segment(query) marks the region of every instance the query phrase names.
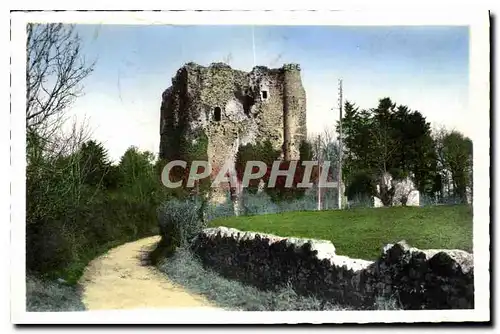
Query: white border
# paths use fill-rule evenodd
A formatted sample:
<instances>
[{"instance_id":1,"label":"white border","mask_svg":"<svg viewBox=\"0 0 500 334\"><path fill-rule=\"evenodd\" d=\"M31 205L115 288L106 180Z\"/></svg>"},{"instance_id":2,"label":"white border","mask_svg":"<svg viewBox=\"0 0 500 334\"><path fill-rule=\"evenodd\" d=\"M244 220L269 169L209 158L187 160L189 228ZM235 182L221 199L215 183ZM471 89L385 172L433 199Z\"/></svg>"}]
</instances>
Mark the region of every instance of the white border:
<instances>
[{"instance_id":1,"label":"white border","mask_svg":"<svg viewBox=\"0 0 500 334\"><path fill-rule=\"evenodd\" d=\"M432 25L469 25L474 21L478 24L480 16L487 19L487 12L475 10L435 11L416 9L410 11L389 10L360 11L329 11L325 10L311 11L282 11L278 10L268 11L165 11L158 12L146 11L129 12L127 11L101 12L70 11L62 12L47 11L41 12L12 12L12 17L23 22L35 22L42 23L55 22L70 23L103 24L158 25L164 24L177 25L295 25L336 25L359 26L381 26L394 25L409 26Z\"/></svg>"},{"instance_id":2,"label":"white border","mask_svg":"<svg viewBox=\"0 0 500 334\"><path fill-rule=\"evenodd\" d=\"M12 163L11 256L17 260L12 261L11 286L11 320L18 324L47 323L62 323L66 324L85 323L105 324L110 323L136 324L195 323L323 323L414 322L463 321L489 321L489 139L489 76L489 24L487 12L470 10L453 12L449 10L443 11L432 11L414 10L406 12L395 11L361 12L289 12L283 11L261 12L48 12L12 13L12 41L11 45L12 65L12 113L11 117L12 131ZM475 118L474 149L474 236L476 308L472 310L432 311L360 311L314 312L230 312L187 310L96 311L60 313L39 313L25 312L25 143L24 110L25 106L25 25L27 21L108 24L215 24L315 25L468 25L470 29L470 105L474 106Z\"/></svg>"}]
</instances>

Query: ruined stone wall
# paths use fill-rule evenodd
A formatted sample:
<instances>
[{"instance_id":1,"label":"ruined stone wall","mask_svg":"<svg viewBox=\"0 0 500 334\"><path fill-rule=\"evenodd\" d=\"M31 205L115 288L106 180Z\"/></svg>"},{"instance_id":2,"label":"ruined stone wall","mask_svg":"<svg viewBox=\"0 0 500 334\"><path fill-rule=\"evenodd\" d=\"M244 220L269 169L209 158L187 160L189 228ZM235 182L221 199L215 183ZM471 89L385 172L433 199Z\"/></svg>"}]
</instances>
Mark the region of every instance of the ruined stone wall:
<instances>
[{"instance_id":1,"label":"ruined stone wall","mask_svg":"<svg viewBox=\"0 0 500 334\"><path fill-rule=\"evenodd\" d=\"M402 242L386 246L377 261L368 261L337 255L334 246L330 241L287 238L251 232L245 232L223 227L204 229L193 241L192 249L201 259L204 265L216 271L223 276L256 286L265 290L273 290L290 283L297 293L305 295L312 294L319 298L362 309L372 309L378 297L396 299L404 309L463 309L474 308L474 289L473 258L472 254L459 250L421 250L409 247L406 243Z\"/></svg>"},{"instance_id":2,"label":"ruined stone wall","mask_svg":"<svg viewBox=\"0 0 500 334\"><path fill-rule=\"evenodd\" d=\"M186 158L183 151L182 145L184 141L189 143L196 139L199 134L198 130L204 126L201 111L198 107L200 99L200 93L197 87L196 82L200 76L197 70L188 64L179 70L176 75L172 80L172 86L165 90L162 96L160 127L160 157L169 160Z\"/></svg>"},{"instance_id":3,"label":"ruined stone wall","mask_svg":"<svg viewBox=\"0 0 500 334\"><path fill-rule=\"evenodd\" d=\"M284 114L284 135L288 137L284 141L285 146L284 150L286 154L285 160L294 160L299 159L300 155L299 151L301 141L306 139L307 131L305 126L306 122L305 105L306 107L306 98L305 91L302 85L299 66L294 64L284 65L283 92Z\"/></svg>"},{"instance_id":4,"label":"ruined stone wall","mask_svg":"<svg viewBox=\"0 0 500 334\"><path fill-rule=\"evenodd\" d=\"M182 67L172 80L172 86L163 93L161 111L161 125L160 159L183 158L179 136L188 142L195 142L202 131L208 138L207 152L208 158L215 169L220 168L227 161L234 162L239 146L269 140L276 149L283 149L285 127L289 130L291 148L289 158L298 159L299 140L305 139L306 129L305 91L302 86L299 65L287 65L278 69L269 69L265 67L256 67L249 73L232 69L227 64L215 63L205 67L190 62ZM287 115L288 122L284 124L284 114Z\"/></svg>"}]
</instances>

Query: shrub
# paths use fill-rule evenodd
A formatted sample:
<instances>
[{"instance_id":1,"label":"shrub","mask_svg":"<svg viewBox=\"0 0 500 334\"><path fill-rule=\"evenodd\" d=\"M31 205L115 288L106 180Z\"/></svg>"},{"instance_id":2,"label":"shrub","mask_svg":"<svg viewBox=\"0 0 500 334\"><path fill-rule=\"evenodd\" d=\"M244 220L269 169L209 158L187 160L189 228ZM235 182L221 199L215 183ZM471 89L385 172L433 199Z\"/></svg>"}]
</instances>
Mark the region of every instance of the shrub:
<instances>
[{"instance_id":1,"label":"shrub","mask_svg":"<svg viewBox=\"0 0 500 334\"><path fill-rule=\"evenodd\" d=\"M81 300L80 292L74 287L65 285L61 283L44 280L31 276L27 276L26 281L26 308L28 312L49 312L62 311L66 312L71 311L84 311L85 307Z\"/></svg>"},{"instance_id":2,"label":"shrub","mask_svg":"<svg viewBox=\"0 0 500 334\"><path fill-rule=\"evenodd\" d=\"M351 200L349 200L349 208L368 208L373 207L373 199L369 195L357 194L353 196Z\"/></svg>"},{"instance_id":3,"label":"shrub","mask_svg":"<svg viewBox=\"0 0 500 334\"><path fill-rule=\"evenodd\" d=\"M204 218L205 202L194 198L189 198L184 200L176 199L172 199L161 206L158 210L158 218L161 240L155 249L150 254L150 260L152 264L157 264L160 259L164 257L168 257L172 256L178 247L187 246L194 237L206 226L206 222Z\"/></svg>"},{"instance_id":4,"label":"shrub","mask_svg":"<svg viewBox=\"0 0 500 334\"><path fill-rule=\"evenodd\" d=\"M189 241L193 239L201 229L205 227L202 216L203 201L192 198L184 200L174 199L165 203L159 210L159 222L162 235L168 237L164 232L169 231L173 226L173 230L177 231L178 236L174 236L174 240L178 243L178 246L184 246L189 244Z\"/></svg>"},{"instance_id":5,"label":"shrub","mask_svg":"<svg viewBox=\"0 0 500 334\"><path fill-rule=\"evenodd\" d=\"M286 201L279 203L280 211L282 212L297 211L312 210L316 210L317 208L317 200L316 196L314 196L308 195L310 196L305 196L299 199L294 200L288 202Z\"/></svg>"},{"instance_id":6,"label":"shrub","mask_svg":"<svg viewBox=\"0 0 500 334\"><path fill-rule=\"evenodd\" d=\"M365 171L359 171L353 175L346 189L346 194L349 200L357 198L361 198L374 196L376 189L375 183L372 176L369 172Z\"/></svg>"},{"instance_id":7,"label":"shrub","mask_svg":"<svg viewBox=\"0 0 500 334\"><path fill-rule=\"evenodd\" d=\"M158 229L155 212L157 206L153 201L142 202L122 194L101 194L76 206L67 206L65 215L54 219L44 219L27 225L27 247L26 251L27 271L51 277L62 277L72 283L77 281L88 262L101 253L114 246L140 238L156 234Z\"/></svg>"},{"instance_id":8,"label":"shrub","mask_svg":"<svg viewBox=\"0 0 500 334\"><path fill-rule=\"evenodd\" d=\"M309 161L313 159L313 150L312 143L311 143L306 140L302 140L299 147L300 160L303 161Z\"/></svg>"},{"instance_id":9,"label":"shrub","mask_svg":"<svg viewBox=\"0 0 500 334\"><path fill-rule=\"evenodd\" d=\"M225 217L229 217L234 215L234 207L229 195L228 195L226 199L223 203L217 204L211 203L213 204L208 204L206 208L206 215L207 221L210 221L217 218Z\"/></svg>"},{"instance_id":10,"label":"shrub","mask_svg":"<svg viewBox=\"0 0 500 334\"><path fill-rule=\"evenodd\" d=\"M272 202L270 197L266 193L262 192L254 194L248 192L244 192L242 200L243 200L244 210L245 215L254 215L265 214L278 213L280 210L279 206L276 203Z\"/></svg>"},{"instance_id":11,"label":"shrub","mask_svg":"<svg viewBox=\"0 0 500 334\"><path fill-rule=\"evenodd\" d=\"M107 158L98 145L92 144L91 154L83 154L79 151L64 155L52 156L39 147L28 147L28 153L26 203L26 268L28 273L52 278L63 277L71 283L75 283L90 260L111 247L140 238L156 234L158 229L156 211L159 204L167 199L170 195L155 176L150 154L129 150L122 160L123 164L113 168L116 177L120 176L121 184L111 180L112 187L107 188L103 174L99 174L104 168L96 168L106 165ZM87 156L82 163L81 156ZM88 150L89 145L82 147Z\"/></svg>"}]
</instances>

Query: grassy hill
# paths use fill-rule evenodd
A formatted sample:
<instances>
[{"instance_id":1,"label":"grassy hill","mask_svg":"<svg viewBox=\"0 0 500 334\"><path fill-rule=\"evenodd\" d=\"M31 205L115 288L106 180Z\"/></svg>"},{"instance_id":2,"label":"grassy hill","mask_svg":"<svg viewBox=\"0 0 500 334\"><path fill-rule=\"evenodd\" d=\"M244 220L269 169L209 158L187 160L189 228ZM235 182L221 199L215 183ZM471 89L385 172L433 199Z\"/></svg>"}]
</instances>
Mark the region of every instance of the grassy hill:
<instances>
[{"instance_id":1,"label":"grassy hill","mask_svg":"<svg viewBox=\"0 0 500 334\"><path fill-rule=\"evenodd\" d=\"M354 209L346 210L285 212L287 213L222 218L214 220L210 223L211 227L224 226L246 231L254 231L282 236L289 236L331 240L339 255L372 260L377 258L381 254L381 249L385 244L405 240L412 246L424 249L436 248L461 249L472 252L472 242L473 220L472 207L465 205L456 205L452 206L402 207Z\"/></svg>"}]
</instances>

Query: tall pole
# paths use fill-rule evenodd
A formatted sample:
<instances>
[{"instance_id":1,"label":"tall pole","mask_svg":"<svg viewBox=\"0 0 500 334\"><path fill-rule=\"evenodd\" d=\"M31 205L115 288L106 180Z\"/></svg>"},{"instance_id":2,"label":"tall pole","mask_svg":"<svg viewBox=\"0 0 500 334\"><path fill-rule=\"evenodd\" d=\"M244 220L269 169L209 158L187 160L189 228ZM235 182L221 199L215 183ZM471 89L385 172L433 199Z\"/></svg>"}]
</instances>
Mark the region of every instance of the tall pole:
<instances>
[{"instance_id":1,"label":"tall pole","mask_svg":"<svg viewBox=\"0 0 500 334\"><path fill-rule=\"evenodd\" d=\"M317 149L319 173L320 176L323 171L321 170L322 166L322 160L321 143L321 139L320 135L318 135L317 142ZM318 178L317 189L318 206L317 210L320 211L322 207L321 206L321 185L320 183L321 177Z\"/></svg>"},{"instance_id":2,"label":"tall pole","mask_svg":"<svg viewBox=\"0 0 500 334\"><path fill-rule=\"evenodd\" d=\"M339 156L338 177L338 181L337 185L338 191L338 208L342 210L342 157L343 153L342 138L342 118L343 102L342 79L339 79L339 142Z\"/></svg>"}]
</instances>

